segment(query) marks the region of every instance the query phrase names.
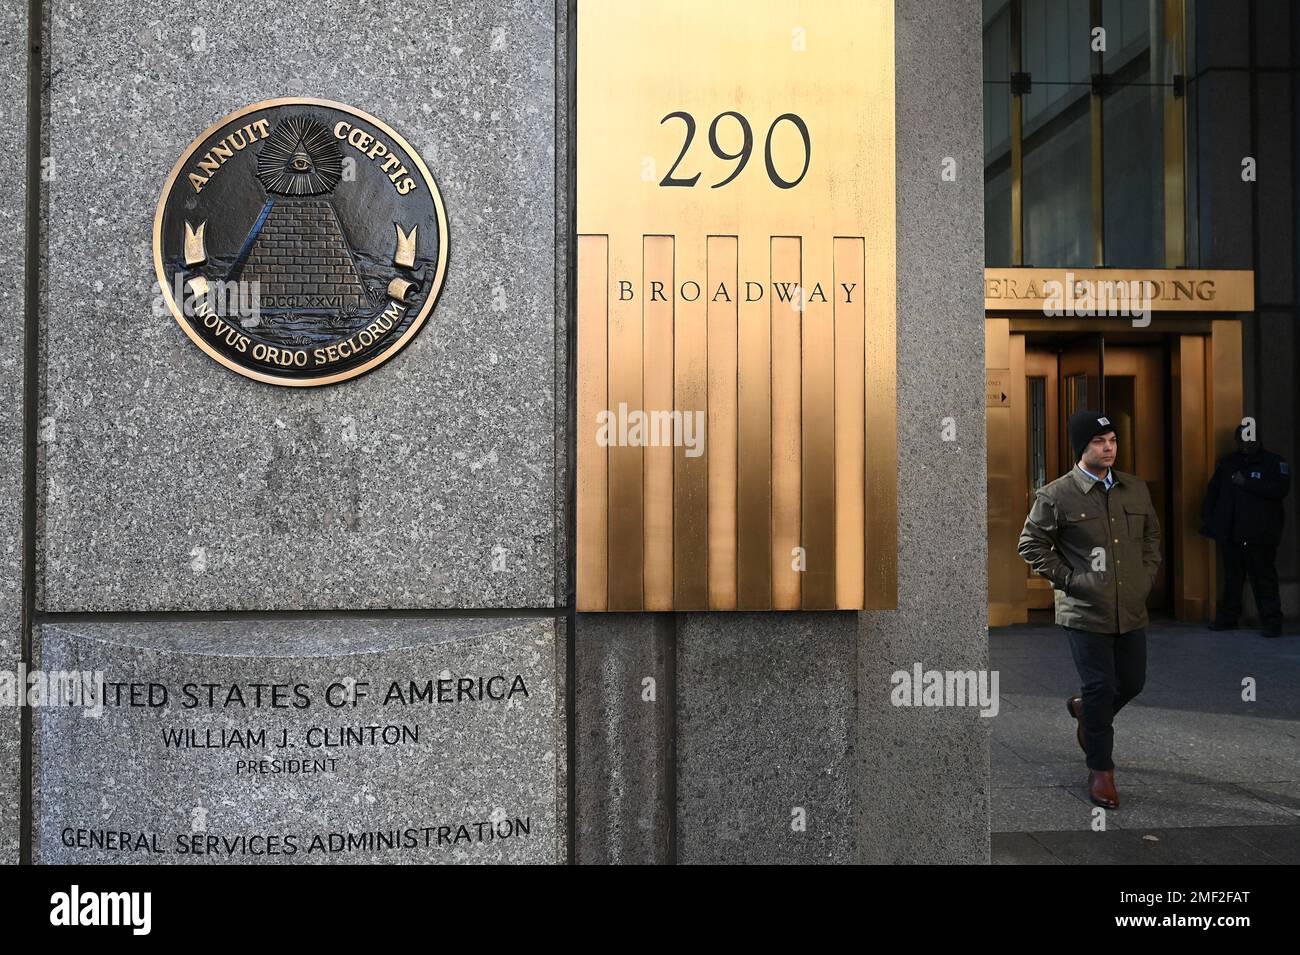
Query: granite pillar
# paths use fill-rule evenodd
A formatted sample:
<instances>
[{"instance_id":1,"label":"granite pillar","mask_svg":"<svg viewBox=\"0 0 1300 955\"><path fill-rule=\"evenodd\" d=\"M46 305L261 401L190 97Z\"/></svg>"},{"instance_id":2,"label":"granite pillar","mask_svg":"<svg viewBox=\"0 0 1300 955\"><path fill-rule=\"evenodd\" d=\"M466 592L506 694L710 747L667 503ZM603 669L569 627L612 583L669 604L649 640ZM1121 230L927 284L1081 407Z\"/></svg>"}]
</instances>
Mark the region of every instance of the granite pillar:
<instances>
[{"instance_id":1,"label":"granite pillar","mask_svg":"<svg viewBox=\"0 0 1300 955\"><path fill-rule=\"evenodd\" d=\"M575 638L577 721L575 768L577 776L576 859L579 864L667 863L673 858L670 765L672 686L672 616L664 614L578 614Z\"/></svg>"},{"instance_id":2,"label":"granite pillar","mask_svg":"<svg viewBox=\"0 0 1300 955\"><path fill-rule=\"evenodd\" d=\"M0 114L7 118L0 130L0 670L16 672L21 656L23 477L23 417L25 286L27 171L27 83L27 12L24 5L10 3L0 13L0 63L11 80L0 91ZM0 704L0 864L14 864L19 858L21 745L19 708L10 700Z\"/></svg>"},{"instance_id":3,"label":"granite pillar","mask_svg":"<svg viewBox=\"0 0 1300 955\"><path fill-rule=\"evenodd\" d=\"M897 8L898 367L899 587L898 610L862 613L858 654L858 712L855 784L857 859L864 862L980 863L989 861L989 721L974 707L899 707L891 702L891 675L921 664L924 670L984 671L988 670L982 280L983 137L981 112L971 95L981 84L979 3L967 2L937 6L920 0L899 0ZM939 172L946 156L956 160L956 181L943 181ZM942 441L943 418L955 419L956 441Z\"/></svg>"}]
</instances>

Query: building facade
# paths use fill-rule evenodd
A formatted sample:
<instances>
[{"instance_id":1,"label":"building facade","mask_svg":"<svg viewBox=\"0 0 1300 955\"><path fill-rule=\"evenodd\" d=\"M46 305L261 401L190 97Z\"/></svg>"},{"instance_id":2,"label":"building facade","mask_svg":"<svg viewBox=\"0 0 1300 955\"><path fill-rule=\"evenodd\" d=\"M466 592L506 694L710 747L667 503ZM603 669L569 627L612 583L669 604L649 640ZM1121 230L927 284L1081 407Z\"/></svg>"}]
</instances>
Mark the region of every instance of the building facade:
<instances>
[{"instance_id":1,"label":"building facade","mask_svg":"<svg viewBox=\"0 0 1300 955\"><path fill-rule=\"evenodd\" d=\"M1296 207L1295 47L1299 20L1291 4L1261 0L1240 4L1170 0L989 0L983 7L986 267L985 314L989 415L989 622L994 625L1025 621L1029 610L1051 606L1050 585L1030 575L1016 556L1016 540L1034 490L1070 467L1063 423L1077 407L1101 407L1118 423L1120 466L1148 482L1164 533L1164 560L1149 603L1177 619L1203 621L1214 615L1217 573L1213 543L1198 534L1204 490L1218 457L1232 449L1234 427L1252 418L1263 446L1294 461L1297 441ZM1300 613L1297 555L1300 528L1291 517L1277 556L1284 612L1291 619Z\"/></svg>"}]
</instances>

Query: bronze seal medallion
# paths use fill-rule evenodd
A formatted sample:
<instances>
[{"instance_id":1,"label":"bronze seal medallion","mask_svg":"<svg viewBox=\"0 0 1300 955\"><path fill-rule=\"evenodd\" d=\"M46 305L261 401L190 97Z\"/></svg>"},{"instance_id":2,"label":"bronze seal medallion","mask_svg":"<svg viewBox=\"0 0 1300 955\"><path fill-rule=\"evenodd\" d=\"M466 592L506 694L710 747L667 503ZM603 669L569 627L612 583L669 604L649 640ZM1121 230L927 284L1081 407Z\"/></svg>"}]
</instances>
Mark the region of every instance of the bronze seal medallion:
<instances>
[{"instance_id":1,"label":"bronze seal medallion","mask_svg":"<svg viewBox=\"0 0 1300 955\"><path fill-rule=\"evenodd\" d=\"M164 299L183 331L213 359L249 378L278 385L309 386L339 382L367 372L394 356L414 337L431 313L444 278L447 259L447 221L441 195L423 160L395 130L367 113L326 100L289 98L262 102L234 112L203 133L185 150L169 176L154 219L154 262Z\"/></svg>"}]
</instances>

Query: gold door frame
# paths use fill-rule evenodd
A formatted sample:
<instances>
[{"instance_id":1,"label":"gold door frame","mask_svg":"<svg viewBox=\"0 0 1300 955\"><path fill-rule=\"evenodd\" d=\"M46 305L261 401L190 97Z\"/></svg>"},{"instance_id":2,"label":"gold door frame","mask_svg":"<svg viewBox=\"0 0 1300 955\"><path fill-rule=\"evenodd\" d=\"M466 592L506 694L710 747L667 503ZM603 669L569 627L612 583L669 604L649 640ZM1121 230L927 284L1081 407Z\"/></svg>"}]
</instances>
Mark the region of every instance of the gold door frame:
<instances>
[{"instance_id":1,"label":"gold door frame","mask_svg":"<svg viewBox=\"0 0 1300 955\"><path fill-rule=\"evenodd\" d=\"M1026 431L1023 446L1028 447L1028 383L1031 378L1045 379L1044 398L1046 471L1049 479L1061 473L1060 461L1059 392L1060 369L1058 356L1052 352L1032 350L1022 345L1025 349L1026 403ZM1053 606L1053 589L1049 580L1032 573L1027 564L1023 566L1026 574L1027 609L1045 609ZM1032 477L1027 477L1023 508L1023 513L1027 514L1032 505L1033 496ZM1018 616L1015 612L1007 610L1008 616Z\"/></svg>"}]
</instances>

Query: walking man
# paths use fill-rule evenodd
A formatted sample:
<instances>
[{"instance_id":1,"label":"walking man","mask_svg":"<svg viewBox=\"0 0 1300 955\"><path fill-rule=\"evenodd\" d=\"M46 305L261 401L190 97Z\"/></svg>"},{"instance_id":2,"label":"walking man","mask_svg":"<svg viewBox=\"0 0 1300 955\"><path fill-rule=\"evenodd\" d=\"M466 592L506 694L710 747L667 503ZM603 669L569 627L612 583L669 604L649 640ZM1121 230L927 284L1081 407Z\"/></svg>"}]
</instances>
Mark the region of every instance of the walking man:
<instances>
[{"instance_id":1,"label":"walking man","mask_svg":"<svg viewBox=\"0 0 1300 955\"><path fill-rule=\"evenodd\" d=\"M1112 469L1117 450L1117 434L1106 415L1093 411L1080 411L1070 417L1067 430L1076 462L1068 473L1038 490L1019 541L1018 551L1035 572L1051 580L1055 591L1055 620L1066 631L1082 690L1065 701L1076 722L1076 739L1085 752L1091 802L1109 809L1119 808L1112 755L1114 715L1144 688L1146 665L1146 600L1161 561L1160 530L1147 486L1137 476Z\"/></svg>"},{"instance_id":2,"label":"walking man","mask_svg":"<svg viewBox=\"0 0 1300 955\"><path fill-rule=\"evenodd\" d=\"M1284 520L1283 501L1290 489L1289 464L1284 458L1264 449L1257 440L1246 440L1246 426L1236 428L1236 451L1221 458L1210 482L1203 505L1201 533L1216 540L1224 569L1224 588L1211 629L1234 630L1241 614L1243 586L1248 575L1259 614L1262 634L1269 637L1280 637L1283 620L1275 561Z\"/></svg>"}]
</instances>

